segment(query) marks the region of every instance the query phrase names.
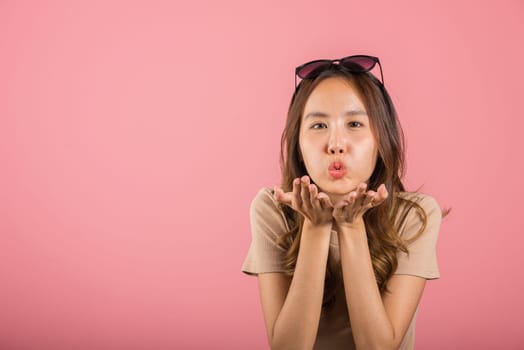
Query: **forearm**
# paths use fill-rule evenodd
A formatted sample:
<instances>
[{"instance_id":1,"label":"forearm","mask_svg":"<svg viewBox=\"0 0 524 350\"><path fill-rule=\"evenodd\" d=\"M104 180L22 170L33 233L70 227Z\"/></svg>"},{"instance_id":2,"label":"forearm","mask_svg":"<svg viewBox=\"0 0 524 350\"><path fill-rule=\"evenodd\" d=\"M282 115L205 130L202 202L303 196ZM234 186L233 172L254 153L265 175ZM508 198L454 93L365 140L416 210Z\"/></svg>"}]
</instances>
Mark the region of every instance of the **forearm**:
<instances>
[{"instance_id":1,"label":"forearm","mask_svg":"<svg viewBox=\"0 0 524 350\"><path fill-rule=\"evenodd\" d=\"M343 230L339 233L339 243L344 284L345 292L354 341L358 349L389 349L396 343L394 331L385 309L376 281L369 251L365 229L363 227L359 229Z\"/></svg>"},{"instance_id":2,"label":"forearm","mask_svg":"<svg viewBox=\"0 0 524 350\"><path fill-rule=\"evenodd\" d=\"M294 275L283 306L275 322L273 330L272 349L311 349L315 342L320 318L323 295L324 283L331 231L331 225L321 226L312 226L307 221L304 225Z\"/></svg>"}]
</instances>

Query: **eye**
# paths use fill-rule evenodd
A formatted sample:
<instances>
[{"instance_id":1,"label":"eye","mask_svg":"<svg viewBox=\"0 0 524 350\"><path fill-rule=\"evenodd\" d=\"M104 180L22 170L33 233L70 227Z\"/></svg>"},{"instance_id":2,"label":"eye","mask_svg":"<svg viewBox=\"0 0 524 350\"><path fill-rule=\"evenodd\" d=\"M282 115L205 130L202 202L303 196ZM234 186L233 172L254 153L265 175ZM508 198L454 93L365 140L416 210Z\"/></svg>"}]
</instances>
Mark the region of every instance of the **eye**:
<instances>
[{"instance_id":1,"label":"eye","mask_svg":"<svg viewBox=\"0 0 524 350\"><path fill-rule=\"evenodd\" d=\"M353 128L354 127L358 128L363 126L362 123L361 123L357 121L351 121L353 122L349 122L348 125Z\"/></svg>"},{"instance_id":2,"label":"eye","mask_svg":"<svg viewBox=\"0 0 524 350\"><path fill-rule=\"evenodd\" d=\"M311 126L311 129L322 129L327 128L327 125L324 123L316 123Z\"/></svg>"}]
</instances>

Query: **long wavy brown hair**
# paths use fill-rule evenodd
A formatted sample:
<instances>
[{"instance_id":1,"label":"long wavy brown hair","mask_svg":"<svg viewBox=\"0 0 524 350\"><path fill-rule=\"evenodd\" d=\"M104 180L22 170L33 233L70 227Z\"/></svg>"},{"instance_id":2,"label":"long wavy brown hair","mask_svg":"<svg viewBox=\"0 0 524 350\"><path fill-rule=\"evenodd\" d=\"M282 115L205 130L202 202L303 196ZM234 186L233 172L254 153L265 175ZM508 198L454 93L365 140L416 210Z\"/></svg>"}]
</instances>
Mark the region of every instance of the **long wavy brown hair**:
<instances>
[{"instance_id":1,"label":"long wavy brown hair","mask_svg":"<svg viewBox=\"0 0 524 350\"><path fill-rule=\"evenodd\" d=\"M427 224L427 215L419 204L406 198L398 196L398 192L404 192L405 188L401 180L405 172L405 146L403 132L396 112L388 92L374 76L368 72L354 74L335 66L313 79L304 79L296 89L289 106L286 124L281 139L281 152L280 159L282 175L282 189L286 192L292 191L292 181L298 177L309 175L303 162L299 144L299 133L305 105L311 93L320 82L328 78L335 77L344 79L356 89L366 109L370 122L370 126L378 146L378 155L376 164L368 183L368 188L376 190L380 184L384 183L389 194L384 203L367 211L363 217L365 224L372 263L377 284L381 293L387 292L386 283L397 268L397 253L401 251L408 253L407 244L421 235ZM297 260L304 218L289 207L282 205L290 230L276 242L287 250L285 265L289 275L293 275ZM335 264L330 253L326 271L322 308L324 312L330 309L335 301L336 290L342 279L340 264ZM415 210L423 223L417 235L408 242L399 237L399 230L411 209Z\"/></svg>"}]
</instances>

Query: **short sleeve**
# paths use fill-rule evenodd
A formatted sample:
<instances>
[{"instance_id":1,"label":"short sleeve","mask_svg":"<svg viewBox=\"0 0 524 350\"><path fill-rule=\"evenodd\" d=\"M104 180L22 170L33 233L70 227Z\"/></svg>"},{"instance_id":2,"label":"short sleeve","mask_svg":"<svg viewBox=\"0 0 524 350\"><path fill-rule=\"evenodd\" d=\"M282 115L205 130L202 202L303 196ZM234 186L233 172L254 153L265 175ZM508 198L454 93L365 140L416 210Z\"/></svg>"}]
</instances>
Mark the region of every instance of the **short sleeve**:
<instances>
[{"instance_id":1,"label":"short sleeve","mask_svg":"<svg viewBox=\"0 0 524 350\"><path fill-rule=\"evenodd\" d=\"M407 244L409 254L402 252L398 252L398 266L395 274L404 274L417 276L428 279L435 279L440 277L436 252L436 245L441 223L442 213L438 202L432 197L428 195L417 193L417 198L416 200L426 213L427 219L427 224L425 229L421 235L414 241ZM412 208L407 215L406 219L400 230L400 235L403 239L407 240L414 237L419 231L422 226L422 221L414 208Z\"/></svg>"},{"instance_id":2,"label":"short sleeve","mask_svg":"<svg viewBox=\"0 0 524 350\"><path fill-rule=\"evenodd\" d=\"M276 244L276 239L289 231L284 214L273 197L272 192L269 188L262 188L251 202L250 209L250 223L252 240L246 257L242 266L242 272L251 275L256 275L267 272L282 272L286 270L284 264L286 250Z\"/></svg>"}]
</instances>

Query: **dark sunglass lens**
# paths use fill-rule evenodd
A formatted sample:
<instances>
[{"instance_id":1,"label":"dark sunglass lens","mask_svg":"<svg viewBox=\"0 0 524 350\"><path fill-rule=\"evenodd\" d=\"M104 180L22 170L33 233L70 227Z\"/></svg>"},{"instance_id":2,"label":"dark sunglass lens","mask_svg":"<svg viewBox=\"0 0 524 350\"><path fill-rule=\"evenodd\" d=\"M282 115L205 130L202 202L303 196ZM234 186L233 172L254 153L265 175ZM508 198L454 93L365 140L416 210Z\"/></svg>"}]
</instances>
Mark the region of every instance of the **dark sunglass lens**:
<instances>
[{"instance_id":1,"label":"dark sunglass lens","mask_svg":"<svg viewBox=\"0 0 524 350\"><path fill-rule=\"evenodd\" d=\"M365 72L370 70L373 68L376 63L372 58L361 56L357 56L359 57L352 57L342 61L341 64L342 65L346 68L351 71L361 72Z\"/></svg>"},{"instance_id":2,"label":"dark sunglass lens","mask_svg":"<svg viewBox=\"0 0 524 350\"><path fill-rule=\"evenodd\" d=\"M313 62L309 64L307 64L298 70L297 74L301 79L311 78L316 76L331 65L332 64L328 61L322 61L318 62Z\"/></svg>"}]
</instances>

